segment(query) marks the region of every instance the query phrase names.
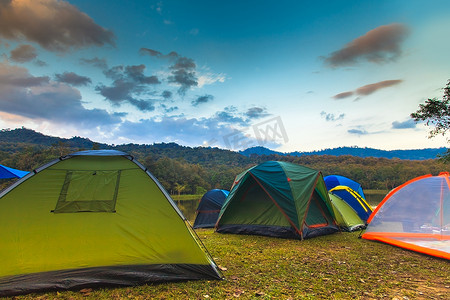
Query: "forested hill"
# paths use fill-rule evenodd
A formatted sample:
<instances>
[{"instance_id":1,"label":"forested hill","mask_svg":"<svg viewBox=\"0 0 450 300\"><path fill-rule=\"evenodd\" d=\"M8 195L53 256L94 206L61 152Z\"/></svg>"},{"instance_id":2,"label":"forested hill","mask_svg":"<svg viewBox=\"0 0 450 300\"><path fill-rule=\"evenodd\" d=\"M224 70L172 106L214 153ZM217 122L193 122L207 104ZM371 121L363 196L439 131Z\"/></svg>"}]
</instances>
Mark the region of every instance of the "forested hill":
<instances>
[{"instance_id":1,"label":"forested hill","mask_svg":"<svg viewBox=\"0 0 450 300\"><path fill-rule=\"evenodd\" d=\"M0 130L0 151L12 153L22 151L31 148L39 149L52 148L66 154L77 151L95 149L113 149L125 152L140 158L150 155L156 160L165 157L182 160L195 164L212 165L219 165L223 164L230 165L244 165L249 163L253 160L236 152L217 148L203 147L188 147L179 145L175 143L135 144L110 145L94 142L88 139L79 137L73 137L70 139L48 136L26 128L10 130L5 129Z\"/></svg>"},{"instance_id":2,"label":"forested hill","mask_svg":"<svg viewBox=\"0 0 450 300\"><path fill-rule=\"evenodd\" d=\"M297 156L324 155L329 155L338 156L347 155L361 157L369 157L395 159L420 160L433 159L446 152L448 148L432 148L409 150L382 150L370 148L350 147L343 147L307 152L294 152L284 153L275 151L262 147L253 147L239 152L245 156L258 155L270 155L275 154L285 156Z\"/></svg>"},{"instance_id":3,"label":"forested hill","mask_svg":"<svg viewBox=\"0 0 450 300\"><path fill-rule=\"evenodd\" d=\"M94 142L86 138L78 137L73 137L69 139L49 136L25 128L11 130L5 129L0 130L0 151L10 151L15 149L20 151L24 147L31 145L39 147L60 146L76 149L115 149L127 152L153 153L158 156L167 156L173 158L182 158L194 163L208 162L218 160L218 162L230 161L230 159L237 160L239 164L247 160L234 152L218 148L190 147L181 146L175 143L157 143L149 145L137 144L111 145ZM327 155L340 156L347 155L359 157L370 157L394 159L420 160L433 159L446 152L448 148L431 148L411 150L383 150L370 148L350 147L343 147L307 152L299 152L299 151L284 153L276 151L263 147L253 147L239 152L239 154L248 157L256 155L258 156L265 155L296 156Z\"/></svg>"},{"instance_id":4,"label":"forested hill","mask_svg":"<svg viewBox=\"0 0 450 300\"><path fill-rule=\"evenodd\" d=\"M135 157L154 174L166 189L171 193L191 193L201 194L212 188L230 189L235 176L250 167L269 160L287 161L321 171L324 176L334 174L338 174L352 179L361 183L364 188L389 190L415 177L430 173L436 176L439 172L448 171L448 165L436 159L393 159L344 155L318 155L319 152L308 155L289 155L274 152L268 149L260 149L266 152L247 156L234 151L215 148L181 146L175 143L160 143L149 145L130 144L120 145L109 145L97 143L85 138L75 137L68 139L47 136L29 129L22 128L13 130L0 130L0 164L21 170L30 171L58 157L81 150L98 149L116 149L129 153ZM7 183L0 180L0 190Z\"/></svg>"},{"instance_id":5,"label":"forested hill","mask_svg":"<svg viewBox=\"0 0 450 300\"><path fill-rule=\"evenodd\" d=\"M0 130L0 142L2 145L0 149L2 152L6 146L5 144L12 144L16 145L20 148L27 146L25 145L44 146L44 147L51 146L55 146L59 144L64 144L66 147L91 149L94 147L98 147L104 149L112 147L110 145L104 144L94 142L86 138L77 137L73 137L70 139L63 138L44 135L44 134L28 129L22 127L22 128L12 130L6 129Z\"/></svg>"}]
</instances>

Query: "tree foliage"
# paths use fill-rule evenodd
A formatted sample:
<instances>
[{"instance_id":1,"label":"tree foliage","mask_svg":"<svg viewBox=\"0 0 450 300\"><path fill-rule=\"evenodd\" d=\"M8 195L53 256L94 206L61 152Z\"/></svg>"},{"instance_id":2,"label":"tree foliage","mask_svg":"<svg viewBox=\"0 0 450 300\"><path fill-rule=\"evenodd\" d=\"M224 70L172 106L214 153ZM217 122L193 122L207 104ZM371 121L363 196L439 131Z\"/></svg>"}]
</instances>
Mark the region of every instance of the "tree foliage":
<instances>
[{"instance_id":1,"label":"tree foliage","mask_svg":"<svg viewBox=\"0 0 450 300\"><path fill-rule=\"evenodd\" d=\"M201 193L213 188L217 188L229 190L236 175L256 164L271 160L287 161L321 171L324 176L335 174L350 178L362 184L364 189L389 190L413 178L426 174L436 175L444 171L448 171L445 163L436 159L424 160L408 160L377 158L364 158L346 155L342 156L324 155L300 156L265 155L248 157L243 156L235 152L215 149L201 149L198 155L193 155L193 148L185 147L168 147L169 152L160 151L154 152L128 149L128 153L133 155L147 168L151 171L169 193L174 194L192 194ZM60 145L56 145L42 149L29 146L19 151L12 152L0 151L0 164L6 165L13 168L30 171L60 156L80 150ZM0 182L0 189L6 186L9 182ZM214 154L210 156L209 151Z\"/></svg>"},{"instance_id":2,"label":"tree foliage","mask_svg":"<svg viewBox=\"0 0 450 300\"><path fill-rule=\"evenodd\" d=\"M108 146L109 149L114 149L126 152L138 159L147 169L151 171L169 193L174 194L198 194L214 188L229 190L236 175L255 165L271 160L287 161L321 171L324 176L335 174L345 176L362 184L364 189L374 189L389 190L415 177L426 174L436 175L444 171L448 171L446 163L436 159L420 160L392 159L368 157L364 158L350 155L310 155L300 156L280 155L276 153L268 155L252 155L248 157L236 152L224 149L204 147L187 147L172 143L159 143L150 145L142 145L132 144L113 146ZM67 139L50 139L31 130L20 129L18 130L5 130L0 132L0 164L21 170L30 171L61 156L78 151L95 148L105 149L103 144L87 143L83 138L80 144L73 144L77 138ZM0 190L14 180L0 180ZM445 99L448 100L448 91Z\"/></svg>"},{"instance_id":3,"label":"tree foliage","mask_svg":"<svg viewBox=\"0 0 450 300\"><path fill-rule=\"evenodd\" d=\"M429 131L429 138L432 138L440 134L445 135L450 128L450 80L448 80L447 84L444 88L443 98L441 99L434 98L426 100L425 104L420 104L419 109L415 112L410 115L416 122L424 121L426 125L433 128ZM442 155L440 155L441 159L445 161L450 161L450 148Z\"/></svg>"},{"instance_id":4,"label":"tree foliage","mask_svg":"<svg viewBox=\"0 0 450 300\"><path fill-rule=\"evenodd\" d=\"M431 138L436 136L440 134L445 135L450 128L450 80L449 80L446 87L444 87L444 91L443 98L441 99L434 98L425 100L425 104L419 104L419 109L415 112L410 115L416 122L424 121L427 126L433 127L429 133Z\"/></svg>"}]
</instances>

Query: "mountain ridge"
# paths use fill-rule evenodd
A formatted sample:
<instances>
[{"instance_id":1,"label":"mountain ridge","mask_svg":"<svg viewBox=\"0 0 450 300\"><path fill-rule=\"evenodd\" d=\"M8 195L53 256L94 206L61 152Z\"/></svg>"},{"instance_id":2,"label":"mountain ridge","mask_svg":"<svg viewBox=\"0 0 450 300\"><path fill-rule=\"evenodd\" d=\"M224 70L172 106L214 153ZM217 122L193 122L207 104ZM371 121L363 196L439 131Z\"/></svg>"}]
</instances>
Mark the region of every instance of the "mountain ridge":
<instances>
[{"instance_id":1,"label":"mountain ridge","mask_svg":"<svg viewBox=\"0 0 450 300\"><path fill-rule=\"evenodd\" d=\"M285 153L272 150L261 146L253 147L238 152L249 157L253 155L270 155L293 156L327 155L340 156L347 155L361 157L363 158L368 157L413 160L419 160L434 159L445 153L448 149L444 147L438 148L408 149L409 150L384 150L366 147L342 147L311 151L300 152L300 151L289 152Z\"/></svg>"},{"instance_id":2,"label":"mountain ridge","mask_svg":"<svg viewBox=\"0 0 450 300\"><path fill-rule=\"evenodd\" d=\"M170 143L136 144L131 143L120 145L109 144L94 142L87 138L76 136L69 139L45 135L36 131L22 127L17 129L0 129L0 142L3 146L0 150L8 148L5 144L18 144L42 146L62 146L83 149L116 149L124 151L131 151L135 148L153 148L157 149L164 148L183 148L188 150L203 149L208 149L204 147L191 147ZM418 160L435 159L446 152L447 148L443 147L439 148L431 148L404 150L383 150L365 147L342 147L311 151L296 151L284 153L266 148L261 146L258 146L235 152L247 157L255 156L269 156L273 155L288 156L296 156L327 155L340 156L347 155L365 158L366 157L412 160ZM210 148L216 150L221 150L218 148Z\"/></svg>"}]
</instances>

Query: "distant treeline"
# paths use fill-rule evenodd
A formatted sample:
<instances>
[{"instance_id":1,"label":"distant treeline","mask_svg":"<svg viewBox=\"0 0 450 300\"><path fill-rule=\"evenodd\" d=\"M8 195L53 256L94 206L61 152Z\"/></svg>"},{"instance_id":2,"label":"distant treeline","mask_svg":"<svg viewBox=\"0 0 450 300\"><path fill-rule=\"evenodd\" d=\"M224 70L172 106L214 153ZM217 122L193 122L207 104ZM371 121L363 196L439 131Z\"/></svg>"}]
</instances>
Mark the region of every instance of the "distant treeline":
<instances>
[{"instance_id":1,"label":"distant treeline","mask_svg":"<svg viewBox=\"0 0 450 300\"><path fill-rule=\"evenodd\" d=\"M251 166L270 160L277 160L286 161L309 167L321 171L324 176L334 174L345 176L361 183L364 189L374 189L389 190L415 177L430 173L436 176L439 172L448 171L448 165L436 159L420 161L378 158L363 158L352 156L342 156L320 155L304 156L256 155L248 157L232 151L215 148L198 147L194 148L181 146L174 143L162 143L151 145L140 145L132 144L116 146L109 146L108 148L127 152L135 157L154 174L166 189L172 194L201 194L210 189L215 188L230 189L235 176ZM73 147L58 139L52 146L18 142L0 141L0 164L26 171L30 171L58 157L74 152L88 149L81 147ZM98 144L94 143L90 149L99 149ZM3 187L12 181L2 181Z\"/></svg>"}]
</instances>

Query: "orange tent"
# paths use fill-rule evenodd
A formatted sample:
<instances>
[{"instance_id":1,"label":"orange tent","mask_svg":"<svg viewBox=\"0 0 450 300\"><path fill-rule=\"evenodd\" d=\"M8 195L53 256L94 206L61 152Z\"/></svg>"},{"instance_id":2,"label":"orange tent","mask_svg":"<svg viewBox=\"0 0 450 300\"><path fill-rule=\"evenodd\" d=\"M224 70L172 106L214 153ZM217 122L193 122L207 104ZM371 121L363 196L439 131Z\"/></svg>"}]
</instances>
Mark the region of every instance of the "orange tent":
<instances>
[{"instance_id":1,"label":"orange tent","mask_svg":"<svg viewBox=\"0 0 450 300\"><path fill-rule=\"evenodd\" d=\"M438 176L426 175L413 179L396 188L389 193L373 212L368 220L368 226L366 231L361 237L365 239L383 242L407 249L430 255L447 259L450 259L450 184L449 173L440 173Z\"/></svg>"}]
</instances>

